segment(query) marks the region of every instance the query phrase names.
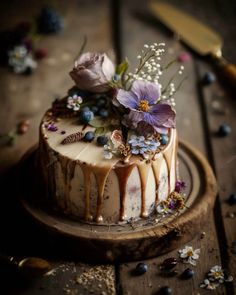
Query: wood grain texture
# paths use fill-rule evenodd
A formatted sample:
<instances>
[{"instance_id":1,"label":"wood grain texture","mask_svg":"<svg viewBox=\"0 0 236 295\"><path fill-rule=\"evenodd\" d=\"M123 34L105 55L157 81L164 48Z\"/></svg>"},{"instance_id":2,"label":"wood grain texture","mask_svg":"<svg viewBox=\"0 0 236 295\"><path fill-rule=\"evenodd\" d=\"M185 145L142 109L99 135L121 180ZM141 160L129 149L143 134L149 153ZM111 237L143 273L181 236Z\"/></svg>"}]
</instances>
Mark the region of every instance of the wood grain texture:
<instances>
[{"instance_id":1,"label":"wood grain texture","mask_svg":"<svg viewBox=\"0 0 236 295\"><path fill-rule=\"evenodd\" d=\"M229 91L225 91L224 84L215 83L209 87L204 88L202 92L202 103L206 113L209 135L207 139L207 143L209 147L209 158L217 176L219 192L215 208L215 219L218 228L222 228L218 232L218 236L221 241L220 246L222 259L222 263L231 273L235 274L236 270L236 264L235 249L234 245L236 240L235 219L235 206L229 204L228 199L231 194L235 193L236 175L235 171L236 149L235 139L236 135L235 125L236 105L234 94ZM228 124L231 128L231 132L229 136L223 137L219 136L218 129L221 124ZM234 281L228 288L229 293L232 294L236 289L236 285ZM202 76L205 72L205 68L199 65L199 74ZM229 217L231 213L233 217ZM211 70L210 66L208 69Z\"/></svg>"},{"instance_id":2,"label":"wood grain texture","mask_svg":"<svg viewBox=\"0 0 236 295\"><path fill-rule=\"evenodd\" d=\"M178 277L167 278L160 275L158 266L166 257L177 256L177 251L152 259L146 260L150 270L142 277L132 276L136 263L121 264L116 266L117 294L156 294L161 285L169 285L173 290L173 294L208 294L208 292L199 288L199 284L203 279L205 274L213 265L220 264L228 268L235 277L235 252L232 246L236 239L235 232L235 218L229 218L228 213L236 212L235 207L230 207L226 201L229 194L235 190L235 94L231 98L225 89L219 85L219 81L202 91L202 85L197 83L203 74L210 69L193 54L193 61L185 65L189 77L177 96L178 128L180 137L190 142L208 157L209 161L214 164L219 184L219 198L213 214L209 214L209 223L202 229L206 234L202 240L199 233L191 242L192 247L201 249L201 255L195 270L194 278L183 282ZM36 45L50 49L48 59L41 62L35 74L29 77L16 76L4 69L0 68L0 132L10 132L21 119L31 118L31 125L28 133L18 138L14 147L1 147L0 162L0 172L9 170L38 138L38 125L41 117L55 96L63 96L72 83L65 74L70 68L85 33L89 40L88 49L112 52L109 0L96 1L92 0L65 1L52 1L66 18L66 30L61 34L42 38ZM5 294L67 294L88 294L92 289L95 295L101 293L97 283L91 282L90 288L85 289L74 283L75 274L92 269L92 266L65 261L58 258L58 245L50 236L46 237L39 229L34 227L20 209L15 199L16 192L13 183L14 173L9 171L0 178L1 190L1 211L0 218L1 240L1 251L9 255L26 256L37 255L49 259L58 270L56 276L46 277L26 284L11 275L0 265L1 280L0 293ZM146 43L164 40L173 51L168 53L170 57L188 49L182 46L170 32L165 29L161 23L154 21L145 13L146 1L137 0L119 1L124 5L121 14L121 24L123 33L121 51L130 58L133 66L139 49ZM207 1L167 0L193 14L223 35L225 43L223 50L224 56L231 62L236 63L234 30L236 30L234 1L212 0ZM0 18L1 29L6 29L23 20L31 20L38 12L42 1L15 1L1 1ZM232 132L230 136L224 139L214 136L219 124L224 121L231 124ZM235 286L223 285L213 293L233 295ZM178 264L177 269L180 273L188 265ZM221 105L220 111L217 111L217 103ZM67 271L62 265L69 265ZM104 271L105 276L109 273Z\"/></svg>"},{"instance_id":3,"label":"wood grain texture","mask_svg":"<svg viewBox=\"0 0 236 295\"><path fill-rule=\"evenodd\" d=\"M74 64L74 60L83 41L85 34L89 41L85 50L91 50L106 51L111 57L113 54L111 48L111 35L109 23L109 0L100 1L100 5L94 1L79 1L71 1L69 6L65 1L55 1L55 6L65 18L65 30L58 34L47 36L43 36L38 40L36 44L38 48L47 48L50 56L40 62L34 74L30 76L19 75L15 75L5 68L0 68L0 100L2 112L1 113L1 122L0 133L5 133L14 130L19 121L26 118L30 120L30 127L27 133L18 137L14 146L10 147L2 147L2 152L0 156L0 161L1 165L0 172L6 169L16 163L27 149L38 141L38 127L41 119L46 109L50 106L52 101L56 98L64 96L73 85L73 82L68 74ZM30 2L30 9L27 9L28 1L21 1L21 5L17 5L18 1L13 1L7 4L7 17L3 10L2 11L0 20L1 28L9 29L21 21L31 21L37 16L43 3L36 0ZM92 17L88 17L88 12L92 13ZM16 12L15 6L19 7Z\"/></svg>"},{"instance_id":4,"label":"wood grain texture","mask_svg":"<svg viewBox=\"0 0 236 295\"><path fill-rule=\"evenodd\" d=\"M25 281L0 266L1 281L0 294L23 294L68 294L91 294L92 291L99 294L103 291L109 293L103 284L99 287L99 281L89 278L87 288L75 283L75 277L84 271L91 270L92 266L65 261L64 255L57 256L59 246L53 239L44 235L39 229L32 227L30 222L22 212L15 198L16 194L12 179L19 177L11 170L28 148L38 141L38 129L39 123L45 111L56 97L63 97L73 83L68 74L73 66L73 62L83 41L85 34L88 38L87 50L106 51L112 58L112 53L109 0L96 1L92 0L86 1L82 0L64 1L59 0L51 2L65 18L65 30L59 34L41 37L36 44L37 48L46 48L50 55L40 62L35 72L30 76L22 76L11 73L8 69L0 68L0 133L6 133L14 130L21 119L30 119L30 127L27 133L17 137L15 144L11 147L7 146L1 146L0 157L0 167L1 177L0 182L2 190L1 197L1 203L0 226L2 243L0 249L1 253L18 257L25 257L30 255L44 257L49 260L56 269L56 274L48 277L39 278L33 281ZM8 29L22 21L30 21L35 19L45 1L1 1L0 18L1 30ZM109 270L103 269L103 277L110 277L110 272L114 272L114 266L110 266ZM112 282L113 286L115 281L113 276Z\"/></svg>"},{"instance_id":5,"label":"wood grain texture","mask_svg":"<svg viewBox=\"0 0 236 295\"><path fill-rule=\"evenodd\" d=\"M188 282L182 281L177 278L167 278L162 276L157 272L151 270L146 276L136 278L131 274L136 264L134 263L120 265L120 288L124 294L155 294L161 286L169 285L175 294L197 294L205 291L199 288L199 286L208 270L214 265L221 264L219 244L216 234L216 230L214 219L211 213L207 223L201 230L207 234L204 239L200 240L200 233L188 245L201 249L201 256L196 267L194 279L189 280ZM124 5L123 12L124 47L124 52L126 56L133 57L132 63L136 62L136 52L142 47L144 43L149 43L164 41L171 49L168 53L168 58L170 59L182 52L186 50L171 33L164 28L162 24L155 20L147 13L145 4L139 2L139 9L135 9L131 3ZM176 96L177 122L177 126L179 133L179 137L187 140L205 154L207 154L207 147L205 143L205 127L203 122L198 90L199 88L198 81L200 78L196 68L196 63L201 63L195 56L193 61L185 64L185 73L188 77L187 81L183 85ZM176 251L155 259L149 260L148 263L156 265L161 263L166 257L177 257ZM220 287L215 294L226 294L225 286ZM179 265L180 272L187 266ZM153 285L150 288L149 284Z\"/></svg>"}]
</instances>

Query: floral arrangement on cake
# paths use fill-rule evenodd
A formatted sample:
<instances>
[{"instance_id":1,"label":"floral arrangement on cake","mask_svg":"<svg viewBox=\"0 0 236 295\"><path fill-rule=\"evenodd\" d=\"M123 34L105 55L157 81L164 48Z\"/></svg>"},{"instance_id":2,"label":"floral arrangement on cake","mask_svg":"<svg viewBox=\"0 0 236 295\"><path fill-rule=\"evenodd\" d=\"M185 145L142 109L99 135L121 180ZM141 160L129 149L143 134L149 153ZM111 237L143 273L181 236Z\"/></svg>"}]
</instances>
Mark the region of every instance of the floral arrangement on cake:
<instances>
[{"instance_id":1,"label":"floral arrangement on cake","mask_svg":"<svg viewBox=\"0 0 236 295\"><path fill-rule=\"evenodd\" d=\"M123 160L127 162L132 155L141 157L147 160L154 159L156 154L164 147L168 144L170 128L175 128L175 122L176 112L174 108L175 104L174 95L184 80L180 81L177 88L174 81L177 73L181 75L184 67L179 65L175 75L170 78L166 84L160 82L162 75L174 64L174 60L165 65L161 65L162 56L165 51L165 44L163 43L149 45L145 44L141 52L137 57L138 61L138 65L134 73L128 72L129 68L129 63L127 59L115 67L112 62L105 53L81 53L75 63L70 75L76 85L69 92L68 96L62 100L57 100L53 103L52 112L57 116L78 116L80 124L88 125L94 128L95 131L81 132L62 142L62 145L72 141L83 140L89 142L94 142L104 148L104 159L110 159L113 157L123 157ZM56 127L52 124L47 127L51 131L55 131Z\"/></svg>"}]
</instances>

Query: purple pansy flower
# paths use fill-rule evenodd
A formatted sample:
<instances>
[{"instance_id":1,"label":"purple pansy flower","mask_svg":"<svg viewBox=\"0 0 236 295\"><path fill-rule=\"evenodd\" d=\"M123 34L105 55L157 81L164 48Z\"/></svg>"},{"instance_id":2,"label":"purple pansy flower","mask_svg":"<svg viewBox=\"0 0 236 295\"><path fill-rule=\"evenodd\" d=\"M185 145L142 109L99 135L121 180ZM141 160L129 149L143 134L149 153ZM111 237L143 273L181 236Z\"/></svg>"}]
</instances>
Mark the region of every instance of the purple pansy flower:
<instances>
[{"instance_id":1,"label":"purple pansy flower","mask_svg":"<svg viewBox=\"0 0 236 295\"><path fill-rule=\"evenodd\" d=\"M130 91L126 91L122 89L119 89L116 100L122 105L130 110L129 114L124 115L123 123L127 126L134 129L138 127L138 124L148 124L153 127L155 131L166 134L169 128L175 127L175 112L169 104L160 102L157 103L160 97L160 88L157 84L150 82L138 81L134 81L134 82Z\"/></svg>"},{"instance_id":2,"label":"purple pansy flower","mask_svg":"<svg viewBox=\"0 0 236 295\"><path fill-rule=\"evenodd\" d=\"M177 180L175 184L175 191L179 193L185 189L186 187L186 183L185 182L181 180Z\"/></svg>"}]
</instances>

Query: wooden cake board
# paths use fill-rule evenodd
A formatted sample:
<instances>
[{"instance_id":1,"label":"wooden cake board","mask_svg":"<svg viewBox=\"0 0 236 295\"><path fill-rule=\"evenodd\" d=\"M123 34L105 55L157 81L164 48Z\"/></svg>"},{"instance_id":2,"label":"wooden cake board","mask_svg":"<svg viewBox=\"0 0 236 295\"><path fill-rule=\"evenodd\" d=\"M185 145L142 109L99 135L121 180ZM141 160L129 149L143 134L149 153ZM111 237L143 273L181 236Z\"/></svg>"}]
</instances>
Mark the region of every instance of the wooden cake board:
<instances>
[{"instance_id":1,"label":"wooden cake board","mask_svg":"<svg viewBox=\"0 0 236 295\"><path fill-rule=\"evenodd\" d=\"M215 178L211 168L202 154L189 144L181 141L179 145L178 156L180 176L187 184L186 196L187 200L186 203L187 209L175 215L163 218L157 222L155 217L150 218L136 222L123 223L115 225L95 225L91 223L85 223L70 219L53 211L48 211L35 204L34 200L37 189L29 186L29 177L34 178L34 164L36 148L31 149L23 158L20 165L21 175L19 193L21 202L24 208L28 213L39 225L48 230L53 239L58 239L59 246L63 252L68 251L75 258L86 260L92 262L107 262L139 260L154 257L170 251L179 247L190 240L197 234L201 232L204 225L207 222L210 210L212 210L217 192L217 187Z\"/></svg>"}]
</instances>

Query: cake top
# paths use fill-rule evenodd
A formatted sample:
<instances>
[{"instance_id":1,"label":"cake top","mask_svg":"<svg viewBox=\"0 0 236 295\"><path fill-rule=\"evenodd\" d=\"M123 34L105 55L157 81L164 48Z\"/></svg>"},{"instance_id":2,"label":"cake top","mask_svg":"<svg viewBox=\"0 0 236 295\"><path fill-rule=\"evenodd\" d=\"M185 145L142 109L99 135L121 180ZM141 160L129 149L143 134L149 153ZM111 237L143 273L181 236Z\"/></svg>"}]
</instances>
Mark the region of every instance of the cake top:
<instances>
[{"instance_id":1,"label":"cake top","mask_svg":"<svg viewBox=\"0 0 236 295\"><path fill-rule=\"evenodd\" d=\"M98 145L104 147L103 158L108 161L113 158L122 159L126 162L133 156L148 160L154 159L157 155L168 143L171 128L175 128L175 119L176 115L174 95L182 83L184 79L175 86L176 75L169 78L167 82L162 78L171 66L175 64L174 60L162 66L162 56L165 51L163 43L149 45L145 44L138 57L138 65L133 74L129 71L129 63L127 59L115 67L113 63L105 53L81 53L75 63L70 75L76 85L70 89L67 96L54 102L51 109L47 114L48 118L44 121L44 127L49 131L57 131L56 120L60 118L75 118L79 129L73 128L73 133L66 135L60 143L63 145L79 141ZM182 74L183 66L177 68L177 73Z\"/></svg>"}]
</instances>

